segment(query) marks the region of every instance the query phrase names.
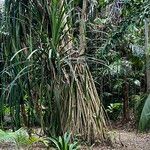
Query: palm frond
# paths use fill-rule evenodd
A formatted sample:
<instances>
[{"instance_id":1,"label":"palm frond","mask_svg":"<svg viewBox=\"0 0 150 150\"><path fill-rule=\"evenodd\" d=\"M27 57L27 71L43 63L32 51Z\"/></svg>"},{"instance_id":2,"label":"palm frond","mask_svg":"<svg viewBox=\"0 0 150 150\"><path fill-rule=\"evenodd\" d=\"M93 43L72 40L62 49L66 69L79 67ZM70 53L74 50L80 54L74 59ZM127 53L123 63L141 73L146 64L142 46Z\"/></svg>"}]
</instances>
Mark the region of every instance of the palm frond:
<instances>
[{"instance_id":1,"label":"palm frond","mask_svg":"<svg viewBox=\"0 0 150 150\"><path fill-rule=\"evenodd\" d=\"M142 111L139 123L139 130L141 131L145 131L150 129L150 95L149 95L146 100Z\"/></svg>"}]
</instances>

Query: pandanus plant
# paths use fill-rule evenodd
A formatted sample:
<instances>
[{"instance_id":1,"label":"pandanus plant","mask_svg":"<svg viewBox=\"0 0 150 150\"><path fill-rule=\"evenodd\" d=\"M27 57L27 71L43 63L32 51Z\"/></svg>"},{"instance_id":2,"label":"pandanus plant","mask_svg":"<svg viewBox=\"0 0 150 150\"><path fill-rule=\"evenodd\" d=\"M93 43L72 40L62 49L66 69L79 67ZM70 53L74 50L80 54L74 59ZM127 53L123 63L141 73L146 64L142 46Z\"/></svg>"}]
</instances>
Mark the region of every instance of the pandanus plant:
<instances>
[{"instance_id":1,"label":"pandanus plant","mask_svg":"<svg viewBox=\"0 0 150 150\"><path fill-rule=\"evenodd\" d=\"M84 56L86 47L86 30L85 26L87 1L83 1L82 11L80 15L82 17L78 20L75 20L74 1L58 0L5 0L5 3L2 28L7 34L3 35L3 40L1 46L3 50L4 66L2 73L3 91L0 104L1 125L3 125L3 118L4 114L3 107L5 106L10 107L10 114L12 122L12 126L18 128L23 124L29 127L34 125L35 121L39 123L45 133L51 136L56 136L64 134L66 131L70 131L74 134L72 135L79 134L85 139L89 141L97 137L103 140L107 137L105 135L106 127L105 116L102 105L97 93L93 79ZM74 30L73 26L76 21L80 22L77 29L79 32L79 36L74 36Z\"/></svg>"}]
</instances>

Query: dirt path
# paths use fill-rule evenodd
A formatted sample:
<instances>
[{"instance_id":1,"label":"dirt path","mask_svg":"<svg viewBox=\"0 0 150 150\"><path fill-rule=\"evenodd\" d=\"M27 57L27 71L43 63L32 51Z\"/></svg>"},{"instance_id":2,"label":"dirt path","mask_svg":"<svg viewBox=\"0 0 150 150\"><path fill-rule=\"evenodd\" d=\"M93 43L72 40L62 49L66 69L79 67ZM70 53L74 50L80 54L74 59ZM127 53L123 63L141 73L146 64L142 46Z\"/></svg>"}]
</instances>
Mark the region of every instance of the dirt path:
<instances>
[{"instance_id":1,"label":"dirt path","mask_svg":"<svg viewBox=\"0 0 150 150\"><path fill-rule=\"evenodd\" d=\"M100 147L94 147L90 149L95 150L150 150L150 133L148 134L137 134L134 132L130 132L122 130L115 130L114 132L113 130L112 136L115 136L111 138L115 138L114 141L113 147L106 146Z\"/></svg>"},{"instance_id":2,"label":"dirt path","mask_svg":"<svg viewBox=\"0 0 150 150\"><path fill-rule=\"evenodd\" d=\"M137 134L133 132L128 132L122 131L118 134L120 135L120 139L124 145L126 149L131 150L129 149L135 150L133 149L138 150L150 150L150 134Z\"/></svg>"}]
</instances>

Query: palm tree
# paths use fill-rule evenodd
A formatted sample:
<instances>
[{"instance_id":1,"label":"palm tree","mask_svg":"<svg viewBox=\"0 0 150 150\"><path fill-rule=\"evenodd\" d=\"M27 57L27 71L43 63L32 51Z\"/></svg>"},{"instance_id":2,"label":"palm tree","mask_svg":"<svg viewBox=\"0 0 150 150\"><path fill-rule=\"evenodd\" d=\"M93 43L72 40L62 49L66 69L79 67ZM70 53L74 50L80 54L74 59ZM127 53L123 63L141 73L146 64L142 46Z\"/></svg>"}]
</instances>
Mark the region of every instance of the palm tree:
<instances>
[{"instance_id":1,"label":"palm tree","mask_svg":"<svg viewBox=\"0 0 150 150\"><path fill-rule=\"evenodd\" d=\"M10 107L10 115L12 119L13 127L19 128L23 122L26 126L30 127L34 125L35 121L40 124L44 132L49 135L60 135L68 131L72 132L74 134L79 134L87 140L90 141L98 137L104 140L106 136L105 132L106 130L105 116L102 105L97 93L93 79L84 56L86 47L86 30L85 25L86 17L87 1L83 1L80 24L77 30L79 30L79 35L75 37L73 26L77 20L74 21L74 1L44 0L31 0L33 1L25 0L5 0L4 18L3 25L4 23L3 29L7 34L3 37L2 48L4 52L3 55L5 63L3 73L2 71L3 87L3 93L1 97L2 99L0 106L2 108L6 106ZM3 111L1 111L1 116L3 115Z\"/></svg>"}]
</instances>

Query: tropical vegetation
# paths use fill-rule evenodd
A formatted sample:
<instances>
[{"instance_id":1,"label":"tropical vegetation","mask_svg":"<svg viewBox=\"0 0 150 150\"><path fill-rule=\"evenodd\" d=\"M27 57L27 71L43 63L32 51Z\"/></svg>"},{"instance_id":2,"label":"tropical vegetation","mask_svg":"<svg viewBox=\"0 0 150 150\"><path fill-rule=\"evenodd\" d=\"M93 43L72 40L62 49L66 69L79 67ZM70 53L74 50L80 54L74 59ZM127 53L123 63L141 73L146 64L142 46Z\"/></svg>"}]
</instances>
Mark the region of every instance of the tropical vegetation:
<instances>
[{"instance_id":1,"label":"tropical vegetation","mask_svg":"<svg viewBox=\"0 0 150 150\"><path fill-rule=\"evenodd\" d=\"M47 147L47 143L62 150L80 149L78 141L85 141L91 144L98 139L102 142L108 142L111 138L107 135L112 122L120 122L123 124L133 121L136 129L140 131L148 131L150 128L149 124L150 122L150 62L149 52L150 48L150 37L149 33L150 25L150 4L149 0L66 0L5 0L1 8L0 31L0 129L0 140L10 139L14 142L19 143L16 139L20 130L24 132L27 138L24 141L30 145L36 142L43 142ZM33 128L40 128L42 137L34 137ZM13 132L5 131L10 128ZM30 137L37 139L32 141Z\"/></svg>"}]
</instances>

